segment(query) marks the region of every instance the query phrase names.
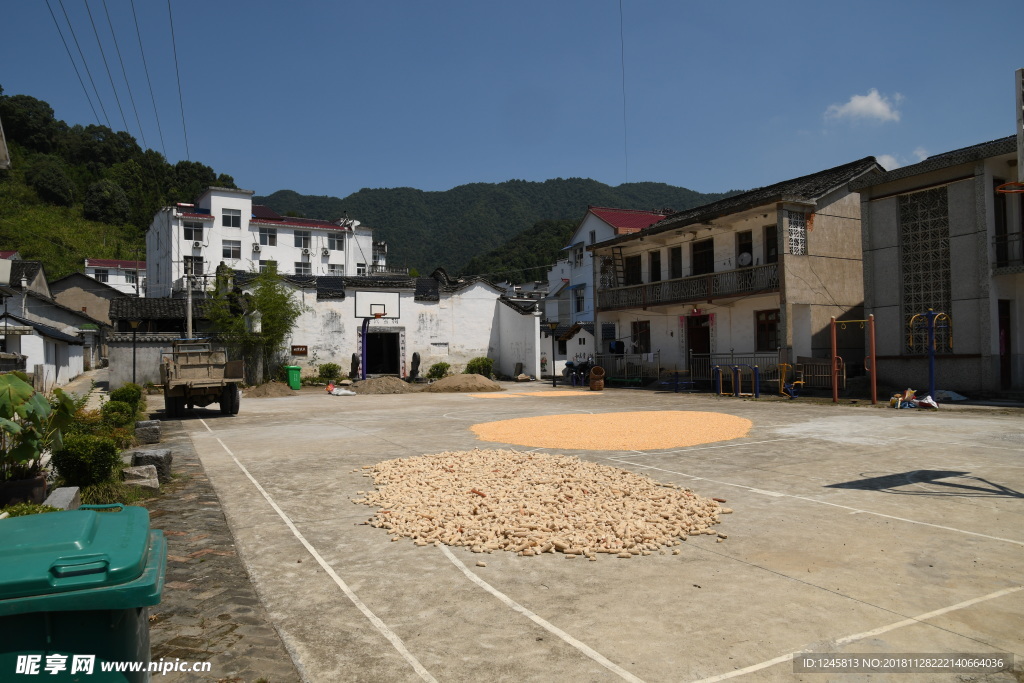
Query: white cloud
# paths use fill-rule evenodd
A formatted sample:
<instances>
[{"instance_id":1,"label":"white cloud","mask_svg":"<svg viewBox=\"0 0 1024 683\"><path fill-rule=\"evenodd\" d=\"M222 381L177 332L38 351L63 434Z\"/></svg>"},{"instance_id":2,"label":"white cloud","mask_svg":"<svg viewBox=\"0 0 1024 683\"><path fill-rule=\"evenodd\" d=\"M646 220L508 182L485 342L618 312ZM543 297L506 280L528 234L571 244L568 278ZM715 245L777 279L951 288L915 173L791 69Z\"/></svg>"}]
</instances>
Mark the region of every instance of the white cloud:
<instances>
[{"instance_id":1,"label":"white cloud","mask_svg":"<svg viewBox=\"0 0 1024 683\"><path fill-rule=\"evenodd\" d=\"M898 92L890 98L882 95L873 87L866 95L854 95L844 105L833 104L828 107L825 113L825 119L840 119L844 118L857 119L874 119L880 121L900 121L900 113L895 106L904 98Z\"/></svg>"},{"instance_id":2,"label":"white cloud","mask_svg":"<svg viewBox=\"0 0 1024 683\"><path fill-rule=\"evenodd\" d=\"M884 167L888 172L902 166L902 164L897 160L895 156L887 154L876 155L876 159L880 165Z\"/></svg>"},{"instance_id":3,"label":"white cloud","mask_svg":"<svg viewBox=\"0 0 1024 683\"><path fill-rule=\"evenodd\" d=\"M927 158L929 155L926 149L920 146L915 149L912 153L916 158L920 162Z\"/></svg>"}]
</instances>

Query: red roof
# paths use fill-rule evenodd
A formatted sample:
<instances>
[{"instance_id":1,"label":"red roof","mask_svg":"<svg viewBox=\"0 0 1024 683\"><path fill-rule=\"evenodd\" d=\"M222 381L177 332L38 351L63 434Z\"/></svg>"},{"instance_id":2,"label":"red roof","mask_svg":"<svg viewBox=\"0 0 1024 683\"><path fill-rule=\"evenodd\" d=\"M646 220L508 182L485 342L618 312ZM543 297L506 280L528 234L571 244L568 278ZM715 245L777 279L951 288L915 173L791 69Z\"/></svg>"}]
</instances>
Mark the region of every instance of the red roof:
<instances>
[{"instance_id":1,"label":"red roof","mask_svg":"<svg viewBox=\"0 0 1024 683\"><path fill-rule=\"evenodd\" d=\"M86 259L86 267L117 268L136 270L146 270L146 262L142 261L107 259Z\"/></svg>"},{"instance_id":2,"label":"red roof","mask_svg":"<svg viewBox=\"0 0 1024 683\"><path fill-rule=\"evenodd\" d=\"M590 207L588 211L615 228L616 234L622 234L636 232L664 219L667 215L651 211L622 209L602 207Z\"/></svg>"},{"instance_id":3,"label":"red roof","mask_svg":"<svg viewBox=\"0 0 1024 683\"><path fill-rule=\"evenodd\" d=\"M0 259L9 259L13 256L19 252L15 250L13 251L0 251Z\"/></svg>"}]
</instances>

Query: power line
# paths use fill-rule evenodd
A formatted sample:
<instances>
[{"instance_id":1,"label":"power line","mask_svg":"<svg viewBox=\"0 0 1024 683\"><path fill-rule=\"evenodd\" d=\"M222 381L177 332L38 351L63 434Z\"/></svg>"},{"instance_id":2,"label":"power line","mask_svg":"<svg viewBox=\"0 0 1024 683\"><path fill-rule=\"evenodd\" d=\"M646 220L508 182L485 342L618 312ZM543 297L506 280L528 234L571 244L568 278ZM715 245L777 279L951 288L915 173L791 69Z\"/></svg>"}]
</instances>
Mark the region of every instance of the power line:
<instances>
[{"instance_id":1,"label":"power line","mask_svg":"<svg viewBox=\"0 0 1024 683\"><path fill-rule=\"evenodd\" d=\"M110 128L110 121L97 88L93 79L83 52L81 48L75 32L68 16L62 0L58 0L69 27L70 31L79 53L88 77L92 86L98 102L103 113L108 128Z\"/></svg>"},{"instance_id":2,"label":"power line","mask_svg":"<svg viewBox=\"0 0 1024 683\"><path fill-rule=\"evenodd\" d=\"M64 37L63 33L48 0L47 1L47 6L56 27L66 50L66 52L72 64L87 100L98 125L100 122L95 107L82 79L79 71Z\"/></svg>"},{"instance_id":3,"label":"power line","mask_svg":"<svg viewBox=\"0 0 1024 683\"><path fill-rule=\"evenodd\" d=\"M628 156L628 136L627 119L626 96L626 78L625 67L624 44L623 13L622 0L619 0L620 30L620 54L622 85L623 111L624 158L625 177L625 181L629 183Z\"/></svg>"},{"instance_id":4,"label":"power line","mask_svg":"<svg viewBox=\"0 0 1024 683\"><path fill-rule=\"evenodd\" d=\"M167 2L169 17L173 51L176 71L179 99L186 152L186 159L190 161L190 156L183 103L179 65L178 59L176 51L176 46L174 32L173 19L170 0Z\"/></svg>"},{"instance_id":5,"label":"power line","mask_svg":"<svg viewBox=\"0 0 1024 683\"><path fill-rule=\"evenodd\" d=\"M134 4L134 0L130 0L134 20L141 54L147 81L148 84L161 143L161 149L166 160L166 150L157 107L150 77L144 53L144 50Z\"/></svg>"},{"instance_id":6,"label":"power line","mask_svg":"<svg viewBox=\"0 0 1024 683\"><path fill-rule=\"evenodd\" d=\"M83 0L91 24L95 35L103 63L109 79L118 109L122 117L122 121L125 131L128 131L128 127L115 85L106 59L104 50L89 7L88 0Z\"/></svg>"},{"instance_id":7,"label":"power line","mask_svg":"<svg viewBox=\"0 0 1024 683\"><path fill-rule=\"evenodd\" d=\"M108 23L122 71L130 99L135 115L144 147L148 147L139 115L136 106L130 84L127 75L122 57L107 6L106 0L102 0L103 7L108 21Z\"/></svg>"}]
</instances>

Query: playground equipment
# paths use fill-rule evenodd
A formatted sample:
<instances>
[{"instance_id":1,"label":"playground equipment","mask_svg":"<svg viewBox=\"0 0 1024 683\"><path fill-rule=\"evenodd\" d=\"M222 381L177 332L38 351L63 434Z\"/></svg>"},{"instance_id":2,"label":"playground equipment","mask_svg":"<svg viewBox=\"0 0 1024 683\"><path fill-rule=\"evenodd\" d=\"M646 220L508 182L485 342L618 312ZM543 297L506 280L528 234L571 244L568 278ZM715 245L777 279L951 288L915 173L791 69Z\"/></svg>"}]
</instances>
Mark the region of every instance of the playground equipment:
<instances>
[{"instance_id":1,"label":"playground equipment","mask_svg":"<svg viewBox=\"0 0 1024 683\"><path fill-rule=\"evenodd\" d=\"M863 330L867 325L869 351L865 359L865 370L870 374L871 400L873 405L877 403L877 380L876 361L875 328L874 315L872 314L865 320L853 320L837 321L836 316L831 318L830 332L831 340L831 353L832 393L833 403L838 403L839 374L842 370L844 361L837 353L837 328L846 329L847 325L857 323Z\"/></svg>"},{"instance_id":2,"label":"playground equipment","mask_svg":"<svg viewBox=\"0 0 1024 683\"><path fill-rule=\"evenodd\" d=\"M943 312L936 312L930 307L927 312L913 315L908 323L909 332L908 337L908 345L910 349L914 350L914 333L921 329L920 324L923 319L927 332L928 365L929 371L929 395L934 401L935 397L935 364L936 346L935 331L938 322L945 320L945 325L938 328L950 330L947 342L949 350L953 350L952 322L951 317Z\"/></svg>"},{"instance_id":3,"label":"playground equipment","mask_svg":"<svg viewBox=\"0 0 1024 683\"><path fill-rule=\"evenodd\" d=\"M799 394L798 385L805 385L804 380L797 378L800 376L797 372L795 366L785 363L778 363L777 368L779 373L778 384L778 391L779 395L788 396L791 400L797 398ZM786 379L789 371L788 369L793 369L793 381L787 383Z\"/></svg>"},{"instance_id":4,"label":"playground equipment","mask_svg":"<svg viewBox=\"0 0 1024 683\"><path fill-rule=\"evenodd\" d=\"M715 365L712 369L713 380L716 393L720 395L730 395L736 397L752 397L756 399L760 397L760 372L757 365L752 366L748 365L737 365L731 366L730 382L731 394L723 392L723 366L719 365ZM752 393L744 393L742 390L742 382L743 368L747 368L750 372L752 383Z\"/></svg>"}]
</instances>

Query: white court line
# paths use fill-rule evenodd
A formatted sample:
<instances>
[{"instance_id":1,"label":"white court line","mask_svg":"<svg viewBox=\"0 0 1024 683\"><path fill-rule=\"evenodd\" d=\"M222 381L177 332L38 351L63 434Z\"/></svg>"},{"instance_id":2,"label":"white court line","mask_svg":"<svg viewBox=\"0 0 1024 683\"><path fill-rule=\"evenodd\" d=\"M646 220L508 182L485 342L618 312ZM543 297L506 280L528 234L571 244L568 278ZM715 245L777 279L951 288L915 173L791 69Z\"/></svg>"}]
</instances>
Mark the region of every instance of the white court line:
<instances>
[{"instance_id":1,"label":"white court line","mask_svg":"<svg viewBox=\"0 0 1024 683\"><path fill-rule=\"evenodd\" d=\"M917 624L931 618L962 609L986 601L998 598L1024 589L1024 585L1001 590L990 594L926 613L871 630L843 637L834 641L836 646L845 645L860 640L876 636L905 626ZM812 651L805 649L788 653L766 661L727 673L701 679L695 683L713 683L743 675L767 668L788 661L801 654Z\"/></svg>"},{"instance_id":2,"label":"white court line","mask_svg":"<svg viewBox=\"0 0 1024 683\"><path fill-rule=\"evenodd\" d=\"M267 501L309 553L333 580L351 601L414 669L424 681L438 683L435 679L408 650L401 639L378 617L366 606L299 531L292 521L228 448L219 437L215 437L225 451L229 454L236 464ZM205 421L200 419L209 432L213 431Z\"/></svg>"},{"instance_id":3,"label":"white court line","mask_svg":"<svg viewBox=\"0 0 1024 683\"><path fill-rule=\"evenodd\" d=\"M664 455L711 449L732 448L750 445L781 441L789 441L796 440L792 437L773 439L768 440L711 446L699 446L673 450L665 451L633 451L641 455ZM616 456L619 457L635 457L633 456Z\"/></svg>"},{"instance_id":4,"label":"white court line","mask_svg":"<svg viewBox=\"0 0 1024 683\"><path fill-rule=\"evenodd\" d=\"M580 641L576 639L496 589L467 568L444 544L439 547L452 563L458 568L472 581L515 611L521 614L570 645L591 659L625 680L635 683L644 683L641 679L623 669Z\"/></svg>"},{"instance_id":5,"label":"white court line","mask_svg":"<svg viewBox=\"0 0 1024 683\"><path fill-rule=\"evenodd\" d=\"M701 477L690 474L638 463L631 461L609 458L609 460L642 468L685 476L697 481L706 481L718 484L740 488L753 492L774 497L786 497L849 510L859 513L869 514L881 517L960 533L1013 544L1024 547L1024 542L1016 540L993 536L951 527L924 522L920 521L857 508L807 497L759 489L749 486Z\"/></svg>"},{"instance_id":6,"label":"white court line","mask_svg":"<svg viewBox=\"0 0 1024 683\"><path fill-rule=\"evenodd\" d=\"M1009 450L1019 453L1024 453L1024 449L1007 447L981 445L974 443L953 442L945 441L941 441L941 444L946 445L960 445L969 446L975 448L983 448ZM935 445L936 441L932 440L917 439L908 437L893 437L893 440L901 440L928 443Z\"/></svg>"}]
</instances>

